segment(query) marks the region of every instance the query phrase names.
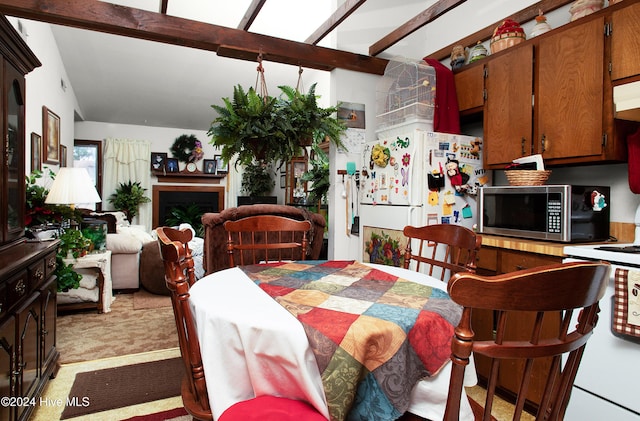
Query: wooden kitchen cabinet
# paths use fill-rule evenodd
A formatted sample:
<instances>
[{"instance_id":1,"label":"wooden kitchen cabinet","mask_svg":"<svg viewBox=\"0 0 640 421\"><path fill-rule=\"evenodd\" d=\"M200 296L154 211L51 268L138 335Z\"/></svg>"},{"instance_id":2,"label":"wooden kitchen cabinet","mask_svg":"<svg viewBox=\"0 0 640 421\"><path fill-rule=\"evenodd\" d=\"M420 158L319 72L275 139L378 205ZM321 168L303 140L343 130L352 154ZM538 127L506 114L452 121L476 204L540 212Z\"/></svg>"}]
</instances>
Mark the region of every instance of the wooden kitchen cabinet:
<instances>
[{"instance_id":1,"label":"wooden kitchen cabinet","mask_svg":"<svg viewBox=\"0 0 640 421\"><path fill-rule=\"evenodd\" d=\"M483 246L478 254L477 263L477 273L485 275L491 275L504 273L551 264L560 263L563 258L555 256L550 256L512 250ZM498 379L499 393L507 399L515 399L514 391L518 389L521 378L514 374L522 371L516 369L524 364L524 360L509 360L502 363ZM544 361L538 361L533 365L532 376L527 405L533 408L540 403L548 371L551 367L551 359ZM476 309L473 313L472 326L477 340L488 339L493 337L496 320L496 314L491 310ZM528 326L532 326L535 320L535 313L525 312L512 313L507 322L506 340L527 340L520 332L529 331ZM490 361L482 356L474 355L476 370L481 382L489 377L490 370ZM545 319L542 335L551 336L556 334L560 326L560 314L555 318Z\"/></svg>"},{"instance_id":2,"label":"wooden kitchen cabinet","mask_svg":"<svg viewBox=\"0 0 640 421\"><path fill-rule=\"evenodd\" d=\"M534 153L541 153L545 161L578 157L589 157L600 158L603 153L603 132L604 33L604 17L600 17L540 39L536 51L534 123Z\"/></svg>"},{"instance_id":3,"label":"wooden kitchen cabinet","mask_svg":"<svg viewBox=\"0 0 640 421\"><path fill-rule=\"evenodd\" d=\"M638 53L640 50L640 34L637 23L640 22L640 3L635 2L622 9L616 10L611 14L611 78L615 81L629 77L640 75L640 60L638 60Z\"/></svg>"},{"instance_id":4,"label":"wooden kitchen cabinet","mask_svg":"<svg viewBox=\"0 0 640 421\"><path fill-rule=\"evenodd\" d=\"M516 158L531 154L532 150L532 133L533 57L534 52L532 43L523 47L511 49L485 63L486 71L485 85L486 97L484 112L484 138L483 142L485 167L502 168Z\"/></svg>"},{"instance_id":5,"label":"wooden kitchen cabinet","mask_svg":"<svg viewBox=\"0 0 640 421\"><path fill-rule=\"evenodd\" d=\"M454 75L455 85L460 88L456 90L459 111L463 112L471 110L480 109L484 106L484 68L479 62L465 67Z\"/></svg>"},{"instance_id":6,"label":"wooden kitchen cabinet","mask_svg":"<svg viewBox=\"0 0 640 421\"><path fill-rule=\"evenodd\" d=\"M640 3L628 4L621 3L555 29L549 32L485 58L469 67L456 71L455 78L461 114L470 109L483 111L484 164L486 169L501 169L515 159L527 155L541 153L547 166L587 163L624 162L626 158L626 136L639 128L637 124L614 119L612 95L612 86L618 80L640 80L640 62L632 52L640 49L640 34L635 24L640 18ZM484 106L477 109L478 93L480 83L484 84ZM611 44L610 48L605 34L608 20L612 20ZM610 60L612 70L610 79L608 72ZM482 63L483 73L478 70L478 63Z\"/></svg>"}]
</instances>

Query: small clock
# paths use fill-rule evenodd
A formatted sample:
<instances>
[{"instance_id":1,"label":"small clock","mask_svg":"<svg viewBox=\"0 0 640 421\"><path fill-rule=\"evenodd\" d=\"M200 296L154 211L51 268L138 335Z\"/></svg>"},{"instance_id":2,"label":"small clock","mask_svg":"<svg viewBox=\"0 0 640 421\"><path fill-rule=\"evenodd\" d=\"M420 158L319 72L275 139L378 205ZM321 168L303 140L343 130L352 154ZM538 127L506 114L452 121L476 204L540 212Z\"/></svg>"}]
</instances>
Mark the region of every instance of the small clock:
<instances>
[{"instance_id":1,"label":"small clock","mask_svg":"<svg viewBox=\"0 0 640 421\"><path fill-rule=\"evenodd\" d=\"M186 169L187 171L192 173L196 171L196 164L192 162L187 164Z\"/></svg>"}]
</instances>

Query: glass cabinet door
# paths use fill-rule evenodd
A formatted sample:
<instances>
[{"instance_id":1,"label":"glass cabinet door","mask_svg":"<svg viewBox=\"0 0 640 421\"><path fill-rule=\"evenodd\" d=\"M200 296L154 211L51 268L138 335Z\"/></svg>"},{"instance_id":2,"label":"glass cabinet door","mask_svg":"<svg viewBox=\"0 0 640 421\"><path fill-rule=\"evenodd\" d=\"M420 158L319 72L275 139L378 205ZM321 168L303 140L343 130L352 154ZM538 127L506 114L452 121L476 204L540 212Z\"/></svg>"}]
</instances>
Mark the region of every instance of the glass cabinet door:
<instances>
[{"instance_id":1,"label":"glass cabinet door","mask_svg":"<svg viewBox=\"0 0 640 421\"><path fill-rule=\"evenodd\" d=\"M4 234L4 241L10 241L23 235L24 231L25 187L24 175L25 171L25 152L24 117L24 96L23 77L19 72L9 65L4 65L4 91L6 95L6 105L3 126L5 137L5 149L4 160L6 167L5 189L6 193L6 224L3 228Z\"/></svg>"}]
</instances>

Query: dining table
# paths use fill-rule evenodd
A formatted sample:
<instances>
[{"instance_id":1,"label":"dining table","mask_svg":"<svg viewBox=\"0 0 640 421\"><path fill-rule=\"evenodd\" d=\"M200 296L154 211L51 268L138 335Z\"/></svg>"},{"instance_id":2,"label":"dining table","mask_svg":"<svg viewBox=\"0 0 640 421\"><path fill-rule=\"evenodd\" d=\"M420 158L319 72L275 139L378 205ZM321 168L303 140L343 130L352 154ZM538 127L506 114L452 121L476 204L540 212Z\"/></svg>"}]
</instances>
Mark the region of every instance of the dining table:
<instances>
[{"instance_id":1,"label":"dining table","mask_svg":"<svg viewBox=\"0 0 640 421\"><path fill-rule=\"evenodd\" d=\"M211 408L215 421L230 405L262 395L282 396L308 402L329 420L393 420L408 412L432 420L443 419L448 391L451 366L450 358L451 340L462 310L446 293L446 283L423 273L396 267L345 260L276 262L228 268L205 276L191 286L189 301L196 325ZM472 359L465 372L464 386L471 386L478 383ZM473 420L473 413L463 393L460 420Z\"/></svg>"}]
</instances>

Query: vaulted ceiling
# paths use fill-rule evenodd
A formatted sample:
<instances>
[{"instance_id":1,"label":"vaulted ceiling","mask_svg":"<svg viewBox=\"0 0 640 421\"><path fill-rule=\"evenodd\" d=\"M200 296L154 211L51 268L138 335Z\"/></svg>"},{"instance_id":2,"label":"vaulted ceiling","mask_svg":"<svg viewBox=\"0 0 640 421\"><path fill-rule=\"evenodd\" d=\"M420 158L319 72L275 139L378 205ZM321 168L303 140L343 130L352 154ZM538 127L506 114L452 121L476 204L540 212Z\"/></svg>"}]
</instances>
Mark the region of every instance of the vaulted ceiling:
<instances>
[{"instance_id":1,"label":"vaulted ceiling","mask_svg":"<svg viewBox=\"0 0 640 421\"><path fill-rule=\"evenodd\" d=\"M108 1L88 0L77 2L48 0L0 0L0 14L52 23L52 30L80 107L79 120L206 130L214 116L210 105L231 94L234 85L254 86L256 79L256 59L260 54L264 59L265 77L271 90L282 84L296 86L299 66L303 68L303 83L306 88L314 81L326 79L326 71L336 68L382 75L388 58L403 54L406 39L467 0L346 0L334 8L334 0L115 0ZM559 0L544 0L538 3L559 3ZM507 3L503 0L492 3Z\"/></svg>"}]
</instances>

